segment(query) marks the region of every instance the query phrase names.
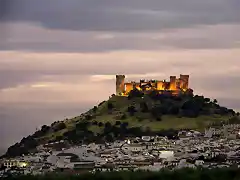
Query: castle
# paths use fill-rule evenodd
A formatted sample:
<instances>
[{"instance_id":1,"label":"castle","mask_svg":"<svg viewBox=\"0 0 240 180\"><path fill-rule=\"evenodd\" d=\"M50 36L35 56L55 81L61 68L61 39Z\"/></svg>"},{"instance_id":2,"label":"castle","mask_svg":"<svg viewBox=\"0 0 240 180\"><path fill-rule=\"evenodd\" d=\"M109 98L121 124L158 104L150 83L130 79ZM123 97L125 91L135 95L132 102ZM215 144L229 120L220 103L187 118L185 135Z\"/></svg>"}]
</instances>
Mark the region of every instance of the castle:
<instances>
[{"instance_id":1,"label":"castle","mask_svg":"<svg viewBox=\"0 0 240 180\"><path fill-rule=\"evenodd\" d=\"M116 95L121 96L125 96L129 94L129 92L135 88L136 88L146 93L152 90L156 90L160 92L159 93L169 92L174 95L176 95L180 93L181 92L186 92L189 88L189 75L182 75L182 73L178 79L176 76L170 76L170 81L166 82L168 81L162 80L163 81L155 80L141 80L138 82L133 81L131 82L125 82L125 75L116 75Z\"/></svg>"}]
</instances>

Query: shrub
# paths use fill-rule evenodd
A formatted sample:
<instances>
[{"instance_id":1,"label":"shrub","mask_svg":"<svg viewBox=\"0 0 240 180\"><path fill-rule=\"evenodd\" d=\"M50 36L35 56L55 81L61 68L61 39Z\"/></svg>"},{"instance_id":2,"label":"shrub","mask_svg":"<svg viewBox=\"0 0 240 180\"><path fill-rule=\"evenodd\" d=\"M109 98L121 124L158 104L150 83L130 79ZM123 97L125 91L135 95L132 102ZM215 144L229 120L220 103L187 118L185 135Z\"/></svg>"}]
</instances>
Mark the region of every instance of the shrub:
<instances>
[{"instance_id":1,"label":"shrub","mask_svg":"<svg viewBox=\"0 0 240 180\"><path fill-rule=\"evenodd\" d=\"M85 118L87 120L92 120L93 118L93 116L91 115L86 115Z\"/></svg>"},{"instance_id":2,"label":"shrub","mask_svg":"<svg viewBox=\"0 0 240 180\"><path fill-rule=\"evenodd\" d=\"M134 89L129 92L128 99L132 99L138 97L143 97L144 95L144 93L135 88L136 89Z\"/></svg>"},{"instance_id":3,"label":"shrub","mask_svg":"<svg viewBox=\"0 0 240 180\"><path fill-rule=\"evenodd\" d=\"M92 124L93 125L98 125L98 122L97 121L93 121Z\"/></svg>"},{"instance_id":4,"label":"shrub","mask_svg":"<svg viewBox=\"0 0 240 180\"><path fill-rule=\"evenodd\" d=\"M120 121L116 121L115 125L118 125L116 126L121 125L121 122Z\"/></svg>"},{"instance_id":5,"label":"shrub","mask_svg":"<svg viewBox=\"0 0 240 180\"><path fill-rule=\"evenodd\" d=\"M94 105L93 112L96 113L97 109L98 109L96 105L95 107Z\"/></svg>"},{"instance_id":6,"label":"shrub","mask_svg":"<svg viewBox=\"0 0 240 180\"><path fill-rule=\"evenodd\" d=\"M141 102L140 104L141 112L148 112L149 111L148 106L146 102Z\"/></svg>"},{"instance_id":7,"label":"shrub","mask_svg":"<svg viewBox=\"0 0 240 180\"><path fill-rule=\"evenodd\" d=\"M127 110L129 112L130 116L133 116L136 111L136 110L135 106L129 106Z\"/></svg>"},{"instance_id":8,"label":"shrub","mask_svg":"<svg viewBox=\"0 0 240 180\"><path fill-rule=\"evenodd\" d=\"M101 123L100 121L98 124L99 127L102 127L103 125L102 121Z\"/></svg>"},{"instance_id":9,"label":"shrub","mask_svg":"<svg viewBox=\"0 0 240 180\"><path fill-rule=\"evenodd\" d=\"M114 107L113 103L109 102L108 101L107 108L108 106L108 110L112 110Z\"/></svg>"},{"instance_id":10,"label":"shrub","mask_svg":"<svg viewBox=\"0 0 240 180\"><path fill-rule=\"evenodd\" d=\"M56 132L66 128L66 124L63 122L58 123L60 124L55 125L54 130Z\"/></svg>"}]
</instances>

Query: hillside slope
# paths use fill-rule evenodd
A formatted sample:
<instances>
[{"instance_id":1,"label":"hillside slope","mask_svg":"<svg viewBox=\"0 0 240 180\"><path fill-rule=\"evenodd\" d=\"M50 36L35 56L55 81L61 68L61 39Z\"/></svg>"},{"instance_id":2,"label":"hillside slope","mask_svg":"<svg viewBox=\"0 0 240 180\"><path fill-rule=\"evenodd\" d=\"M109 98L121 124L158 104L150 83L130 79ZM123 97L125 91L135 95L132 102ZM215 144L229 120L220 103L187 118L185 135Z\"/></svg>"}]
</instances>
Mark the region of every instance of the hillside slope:
<instances>
[{"instance_id":1,"label":"hillside slope","mask_svg":"<svg viewBox=\"0 0 240 180\"><path fill-rule=\"evenodd\" d=\"M212 125L220 125L236 115L236 113L231 109L218 105L217 100L211 100L202 96L200 96L189 94L183 94L178 96L174 96L167 94L162 95L155 92L154 91L148 94L144 94L137 90L133 90L128 97L112 95L108 100L103 102L77 117L52 123L51 126L43 125L41 129L30 136L23 138L21 142L14 145L9 148L6 155L11 156L15 156L28 153L30 151L40 144L62 140L68 141L69 143L76 144L81 143L113 141L117 139L122 139L128 136L155 135L175 136L178 129L193 129L201 131L205 128Z\"/></svg>"}]
</instances>

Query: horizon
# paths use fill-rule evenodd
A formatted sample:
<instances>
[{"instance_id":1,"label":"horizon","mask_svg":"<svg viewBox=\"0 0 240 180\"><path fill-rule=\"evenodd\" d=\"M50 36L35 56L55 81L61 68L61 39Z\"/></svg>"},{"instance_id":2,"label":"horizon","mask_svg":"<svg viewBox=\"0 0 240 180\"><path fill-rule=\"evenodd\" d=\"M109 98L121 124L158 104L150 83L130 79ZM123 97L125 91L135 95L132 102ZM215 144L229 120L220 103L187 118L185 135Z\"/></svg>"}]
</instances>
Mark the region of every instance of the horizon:
<instances>
[{"instance_id":1,"label":"horizon","mask_svg":"<svg viewBox=\"0 0 240 180\"><path fill-rule=\"evenodd\" d=\"M67 0L50 1L44 0L40 1L36 0L1 0L0 5L0 72L0 143L0 149L4 149L32 133L38 128L45 124L50 124L55 121L73 117L82 113L115 93L115 74L124 74L131 79L165 79L172 75L186 74L190 75L189 87L193 89L195 94L203 95L218 100L219 104L240 111L240 97L237 96L240 89L240 63L238 59L240 55L240 3L236 0L223 1L215 0L184 0L180 2L175 0L164 1L160 0L129 0L115 1L103 0L99 1L93 0Z\"/></svg>"}]
</instances>

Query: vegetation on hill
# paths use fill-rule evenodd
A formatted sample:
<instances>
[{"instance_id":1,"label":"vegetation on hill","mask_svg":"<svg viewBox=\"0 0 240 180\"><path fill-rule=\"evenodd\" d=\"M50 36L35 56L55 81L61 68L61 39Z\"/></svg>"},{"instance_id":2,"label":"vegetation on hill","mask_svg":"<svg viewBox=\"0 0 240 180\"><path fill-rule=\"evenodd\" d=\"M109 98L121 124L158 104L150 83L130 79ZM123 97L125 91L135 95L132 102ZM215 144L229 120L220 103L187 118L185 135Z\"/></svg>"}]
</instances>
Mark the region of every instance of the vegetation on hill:
<instances>
[{"instance_id":1,"label":"vegetation on hill","mask_svg":"<svg viewBox=\"0 0 240 180\"><path fill-rule=\"evenodd\" d=\"M29 175L29 176L10 177L7 179L12 180L10 179L19 180L41 180L45 179L52 180L65 180L70 179L68 180L80 179L89 180L93 179L110 180L110 179L115 180L127 180L131 179L138 180L153 180L157 179L166 180L175 180L173 179L182 180L209 180L207 179L216 180L235 180L240 179L240 173L239 169L231 168L223 168L221 169L183 169L171 171L169 170L162 170L158 172L149 172L143 171L133 172L129 171L125 172L110 172L91 174L90 173L78 175L56 174L49 174L45 175L33 176Z\"/></svg>"},{"instance_id":2,"label":"vegetation on hill","mask_svg":"<svg viewBox=\"0 0 240 180\"><path fill-rule=\"evenodd\" d=\"M165 136L169 138L176 138L177 131L181 129L193 129L201 131L205 128L212 125L218 126L224 123L238 123L240 122L238 117L239 113L235 113L234 110L223 107L218 104L217 100L212 100L203 96L193 95L191 90L178 96L173 96L167 93L163 94L160 94L155 91L145 94L136 89L131 91L128 97L112 95L107 101L104 101L97 106L95 106L87 112L77 117L52 123L51 126L43 125L41 129L37 131L32 135L22 139L21 143L17 143L9 148L6 155L11 156L16 156L27 153L38 145L43 143L64 140L74 144L94 142L101 143L108 141L109 142L119 139L123 139L130 136L154 135Z\"/></svg>"}]
</instances>

